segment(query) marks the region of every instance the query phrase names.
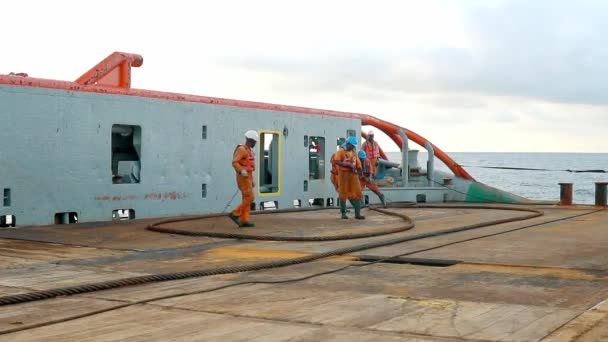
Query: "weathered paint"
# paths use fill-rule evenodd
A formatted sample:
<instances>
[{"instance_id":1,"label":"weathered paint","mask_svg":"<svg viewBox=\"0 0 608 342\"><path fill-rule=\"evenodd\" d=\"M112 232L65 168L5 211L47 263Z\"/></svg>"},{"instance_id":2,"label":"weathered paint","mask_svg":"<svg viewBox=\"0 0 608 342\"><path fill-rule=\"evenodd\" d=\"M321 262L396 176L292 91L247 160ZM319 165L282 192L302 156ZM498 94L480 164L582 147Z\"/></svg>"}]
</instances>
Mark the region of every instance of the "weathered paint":
<instances>
[{"instance_id":1,"label":"weathered paint","mask_svg":"<svg viewBox=\"0 0 608 342\"><path fill-rule=\"evenodd\" d=\"M236 190L234 175L231 165L232 152L237 144L244 142L243 132L252 129L281 132L281 194L265 195L263 201L279 201L279 208L289 208L297 198L306 204L309 198L334 198L335 194L329 179L330 164L324 163L326 180L309 180L308 149L302 142L304 135L326 137L326 148L331 150L338 138L345 137L348 129L358 133L362 123L358 120L315 115L298 115L293 113L146 98L27 87L0 86L0 121L10 123L10 129L0 129L1 188L11 188L11 206L0 206L0 215L15 214L19 225L53 224L55 213L78 212L79 222L111 220L113 209L134 209L138 218L217 212L236 206L241 196L232 197ZM142 133L141 160L141 182L134 184L111 184L111 133L113 124L139 125ZM201 139L202 125L207 126L207 139ZM206 199L201 194L201 184L206 184ZM308 191L303 191L303 181L308 180ZM288 136L282 136L283 127L289 128Z\"/></svg>"},{"instance_id":2,"label":"weathered paint","mask_svg":"<svg viewBox=\"0 0 608 342\"><path fill-rule=\"evenodd\" d=\"M525 198L506 192L502 190L491 187L485 184L473 181L470 184L466 193L465 201L468 202L482 203L486 202L497 203L526 203L530 201Z\"/></svg>"}]
</instances>

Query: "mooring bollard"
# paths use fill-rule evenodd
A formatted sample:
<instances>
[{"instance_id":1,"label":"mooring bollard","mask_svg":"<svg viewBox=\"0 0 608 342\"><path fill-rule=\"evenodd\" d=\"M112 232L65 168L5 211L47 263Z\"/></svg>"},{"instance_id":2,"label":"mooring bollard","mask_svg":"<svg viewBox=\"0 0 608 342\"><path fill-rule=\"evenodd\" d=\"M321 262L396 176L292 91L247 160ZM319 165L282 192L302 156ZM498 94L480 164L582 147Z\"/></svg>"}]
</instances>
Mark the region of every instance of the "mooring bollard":
<instances>
[{"instance_id":1,"label":"mooring bollard","mask_svg":"<svg viewBox=\"0 0 608 342\"><path fill-rule=\"evenodd\" d=\"M595 205L598 206L607 206L607 190L608 182L595 182Z\"/></svg>"},{"instance_id":2,"label":"mooring bollard","mask_svg":"<svg viewBox=\"0 0 608 342\"><path fill-rule=\"evenodd\" d=\"M572 205L572 200L573 190L572 192L573 187L573 183L559 183L560 187L560 205Z\"/></svg>"}]
</instances>

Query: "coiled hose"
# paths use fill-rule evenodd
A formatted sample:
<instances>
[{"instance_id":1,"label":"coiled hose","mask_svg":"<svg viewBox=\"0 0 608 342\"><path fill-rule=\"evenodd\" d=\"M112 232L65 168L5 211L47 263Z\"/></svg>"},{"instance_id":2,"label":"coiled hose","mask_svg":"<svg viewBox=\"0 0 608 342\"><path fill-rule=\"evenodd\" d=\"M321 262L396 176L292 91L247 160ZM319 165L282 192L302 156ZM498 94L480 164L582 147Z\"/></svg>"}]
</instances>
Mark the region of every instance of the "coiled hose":
<instances>
[{"instance_id":1,"label":"coiled hose","mask_svg":"<svg viewBox=\"0 0 608 342\"><path fill-rule=\"evenodd\" d=\"M176 280L198 277L254 271L296 265L330 257L416 240L443 235L504 223L524 220L544 215L541 211L532 208L501 206L456 206L418 205L415 207L426 208L492 209L497 210L509 210L529 212L529 214L513 218L495 220L453 228L371 242L335 249L327 252L298 257L284 260L278 260L245 265L239 265L183 272L175 272L132 277L122 279L92 283L12 295L0 297L0 306L22 303L72 295L156 282ZM401 218L405 222L400 231L405 231L413 228L415 224L411 218L406 215L370 206L369 209L383 214ZM216 217L221 215L206 215L194 217L160 221L149 226L153 227L163 224L193 220L209 217ZM298 210L289 209L275 212L289 212L310 211L310 209ZM405 205L394 204L390 207L401 208ZM411 203L404 206L411 207Z\"/></svg>"}]
</instances>

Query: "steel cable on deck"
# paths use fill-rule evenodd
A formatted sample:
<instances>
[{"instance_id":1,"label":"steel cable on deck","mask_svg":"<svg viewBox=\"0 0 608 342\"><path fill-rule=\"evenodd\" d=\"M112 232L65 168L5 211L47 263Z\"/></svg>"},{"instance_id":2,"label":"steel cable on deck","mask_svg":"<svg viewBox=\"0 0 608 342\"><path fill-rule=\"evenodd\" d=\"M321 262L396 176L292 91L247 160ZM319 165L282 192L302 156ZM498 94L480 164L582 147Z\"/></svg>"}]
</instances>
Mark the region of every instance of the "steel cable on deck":
<instances>
[{"instance_id":1,"label":"steel cable on deck","mask_svg":"<svg viewBox=\"0 0 608 342\"><path fill-rule=\"evenodd\" d=\"M300 264L335 256L416 240L459 232L493 225L529 219L543 215L543 212L532 208L505 206L453 206L419 205L415 207L428 208L440 208L481 209L508 210L530 212L530 214L512 218L501 219L430 232L366 243L335 249L327 252L314 254L283 260L277 260L252 264L231 266L183 272L174 272L125 278L121 279L52 289L0 297L0 306L22 303L58 297L112 289L122 287L155 282L167 281L209 276L253 271L276 268ZM406 222L402 231L412 229L415 225L410 216L371 206L368 209L387 215L399 217ZM193 217L161 221L163 224L201 219L199 217ZM398 204L392 204L391 208L404 208ZM290 210L283 211L296 212L309 210ZM406 207L411 208L409 203Z\"/></svg>"},{"instance_id":2,"label":"steel cable on deck","mask_svg":"<svg viewBox=\"0 0 608 342\"><path fill-rule=\"evenodd\" d=\"M160 225L172 223L227 216L223 214L211 214L172 220L167 220L154 223L149 225L147 229L155 232L191 236L201 236L215 238L242 239L249 240L274 241L298 241L302 242L309 241L330 241L356 239L375 237L407 231L413 227L408 225L385 229L381 229L362 233L353 233L334 235L310 236L263 235L256 234L236 233L230 233L207 231L199 231L162 227ZM319 208L289 209L283 209L264 211L252 213L252 215L258 215L282 213L304 212L326 210L331 208ZM400 202L398 208L412 207L417 204L413 202ZM375 210L387 215L393 215L388 213ZM407 220L411 221L408 216ZM402 220L406 216L403 215Z\"/></svg>"}]
</instances>

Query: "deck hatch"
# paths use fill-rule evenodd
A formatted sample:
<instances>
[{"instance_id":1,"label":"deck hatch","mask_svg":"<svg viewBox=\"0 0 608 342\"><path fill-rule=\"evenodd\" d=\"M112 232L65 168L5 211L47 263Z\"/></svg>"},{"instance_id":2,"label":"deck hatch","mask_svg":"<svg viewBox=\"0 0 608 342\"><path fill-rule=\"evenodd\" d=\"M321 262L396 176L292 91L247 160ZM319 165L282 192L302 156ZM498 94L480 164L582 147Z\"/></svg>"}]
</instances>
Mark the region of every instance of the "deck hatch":
<instances>
[{"instance_id":1,"label":"deck hatch","mask_svg":"<svg viewBox=\"0 0 608 342\"><path fill-rule=\"evenodd\" d=\"M404 257L390 257L386 256L366 255L362 255L358 257L360 261L369 262L388 263L397 264L408 264L421 266L442 267L447 267L462 263L462 260L442 259L430 259L426 258Z\"/></svg>"}]
</instances>

